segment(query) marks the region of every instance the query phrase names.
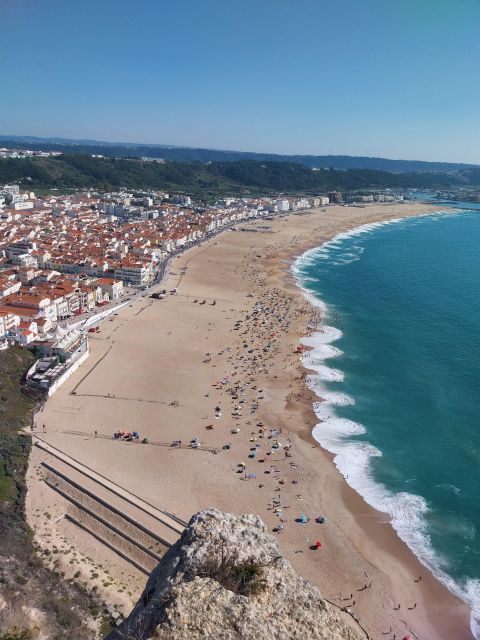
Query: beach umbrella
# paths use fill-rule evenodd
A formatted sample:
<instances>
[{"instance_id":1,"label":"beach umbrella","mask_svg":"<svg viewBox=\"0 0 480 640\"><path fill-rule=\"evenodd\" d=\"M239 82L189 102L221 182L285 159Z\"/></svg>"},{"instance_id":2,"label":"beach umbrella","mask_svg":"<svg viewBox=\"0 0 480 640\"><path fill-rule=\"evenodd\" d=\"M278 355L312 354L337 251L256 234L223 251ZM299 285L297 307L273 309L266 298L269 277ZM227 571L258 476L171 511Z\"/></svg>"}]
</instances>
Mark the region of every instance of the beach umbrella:
<instances>
[{"instance_id":1,"label":"beach umbrella","mask_svg":"<svg viewBox=\"0 0 480 640\"><path fill-rule=\"evenodd\" d=\"M317 549L321 548L322 546L321 542L317 540L314 545Z\"/></svg>"},{"instance_id":2,"label":"beach umbrella","mask_svg":"<svg viewBox=\"0 0 480 640\"><path fill-rule=\"evenodd\" d=\"M295 520L299 523L304 524L309 522L309 517L304 514L302 514Z\"/></svg>"}]
</instances>

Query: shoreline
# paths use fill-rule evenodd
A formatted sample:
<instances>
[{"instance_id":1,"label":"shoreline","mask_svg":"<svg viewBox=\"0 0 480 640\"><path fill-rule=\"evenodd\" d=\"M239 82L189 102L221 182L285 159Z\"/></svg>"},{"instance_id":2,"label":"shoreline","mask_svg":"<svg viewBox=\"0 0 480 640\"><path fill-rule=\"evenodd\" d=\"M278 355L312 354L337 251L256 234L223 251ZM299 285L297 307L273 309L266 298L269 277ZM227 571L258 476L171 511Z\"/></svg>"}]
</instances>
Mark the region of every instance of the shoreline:
<instances>
[{"instance_id":1,"label":"shoreline","mask_svg":"<svg viewBox=\"0 0 480 640\"><path fill-rule=\"evenodd\" d=\"M175 282L182 264L189 268L180 281L179 294L159 303L141 299L102 328L102 334L94 339L90 362L50 399L40 420L47 422L47 440L70 455L99 469L118 483L186 519L200 508L212 506L229 511L258 513L271 531L280 521L268 499L281 489L285 528L278 540L283 552L302 576L318 586L323 595L344 607L345 595L360 590L367 573L374 586L369 591L355 594L353 609L373 637L380 637L390 626L403 635L411 628L420 639L472 639L468 625L468 607L431 576L390 526L385 527L385 515L375 511L342 479L329 454L313 439L312 430L318 420L313 411L314 394L305 386L305 371L298 354L292 353L316 316L287 267L298 255L361 223L438 211L438 207L414 204L366 207L358 210L331 206L326 213L317 212L270 221L271 233L226 232L174 259L168 281ZM229 439L233 449L213 457L203 452L161 450L70 436L64 429L78 428L88 435L95 427L107 434L120 424L140 424L142 433L164 439L200 437L209 445L220 447ZM282 439L291 443L294 466L272 449L268 454L273 474L245 483L235 467L248 456L250 431L257 420L281 429ZM27 508L32 522L36 510L48 501L55 516L62 512L53 495L40 492L35 466L41 458L34 456ZM218 381L224 375L245 385L245 401L253 416L232 417L233 402ZM325 512L329 523L320 528L312 521L303 528L293 521L301 509L310 516ZM325 548L319 553L311 552L304 539L320 535ZM101 560L104 556L113 575L117 561L96 545L94 551ZM86 541L77 531L62 529L61 533L81 546ZM252 322L252 310L257 302L262 308L261 322ZM257 460L248 461L248 471L262 472ZM217 402L224 414L216 421L212 411ZM213 422L215 430L205 433L205 417ZM414 598L419 604L415 612L405 611ZM195 298L209 300L204 308L194 304ZM237 423L241 431L233 437L228 430ZM264 310L281 308L280 319ZM257 440L261 453L269 442ZM250 344L255 354L247 354L244 343ZM393 610L399 600L403 603L401 612ZM421 588L413 579L422 574ZM176 409L168 402L179 400ZM261 398L257 389L266 389ZM243 332L234 330L238 322Z\"/></svg>"},{"instance_id":2,"label":"shoreline","mask_svg":"<svg viewBox=\"0 0 480 640\"><path fill-rule=\"evenodd\" d=\"M298 262L312 253L325 247L331 243L368 232L385 225L400 223L407 218L401 217L378 222L368 222L357 227L351 228L326 238L321 244L306 248L303 252L290 256L290 274L295 286L299 288L310 304L321 309L322 317L320 325L301 337L300 341L306 348L302 362L304 368L309 376L315 377L319 375L318 370L309 366L304 357L316 349L317 345L308 344L322 335L325 330L331 330L332 335L324 340L320 340L319 345L335 346L335 342L341 337L342 333L337 327L329 325L327 320L328 306L326 302L302 283L300 274L296 272ZM365 496L352 485L348 481L336 463L337 453L330 449L315 436L315 430L322 427L322 422L329 417L328 406L332 405L333 409L332 415L335 416L334 407L342 403L330 402L327 397L322 396L322 387L316 390L307 384L307 388L311 391L312 419L317 422L312 431L312 439L319 444L322 452L329 461L335 468L343 480L343 485L340 490L344 506L349 511L359 513L364 521L362 502L378 516L385 516L386 520L385 524L389 524L400 541L434 580L438 582L451 593L463 601L462 597L449 589L448 584L431 568L401 536L392 523L392 515L371 504ZM318 356L321 366L331 368L330 360L335 360L336 353ZM453 212L442 206L441 210L418 214L413 217L420 218L439 214L448 215ZM379 527L372 527L368 521L360 526L366 534L372 528L372 536ZM316 411L316 406L326 404L327 413L323 416ZM471 637L474 637L473 627L477 621L472 617L474 613L472 609L470 623ZM456 586L452 578L445 574L445 578L452 582L452 587ZM332 377L332 381L342 382L343 378L335 381ZM384 550L388 550L387 543ZM355 504L355 509L350 508Z\"/></svg>"},{"instance_id":3,"label":"shoreline","mask_svg":"<svg viewBox=\"0 0 480 640\"><path fill-rule=\"evenodd\" d=\"M428 584L428 594L420 597L423 607L429 610L428 623L434 633L445 632L445 614L440 607L436 606L442 598L442 591L446 591L455 599L461 599L449 590L416 555L414 551L400 538L390 521L390 515L368 504L363 496L350 486L335 464L336 454L323 447L313 435L313 431L320 421L314 409L314 404L325 401L316 393L306 385L306 389L302 399L305 403L305 413L310 416L306 420L314 425L309 434L305 434L305 440L318 447L332 469L332 476L329 491L336 483L335 494L330 496L328 511L335 514L341 527L348 530L351 538L366 557L375 555L378 565L378 550L382 553L383 559L389 565L393 559L397 572L403 575L398 582L399 592L405 592L405 568L412 575L421 575L423 585ZM400 222L408 217L420 217L434 215L438 213L454 213L450 208L433 206L430 211L423 213L407 214L397 218L387 218L383 220L364 223L358 226L353 226L324 237L320 242L310 242L303 247L301 251L294 251L287 259L290 265L285 277L286 287L296 287L311 305L321 307L323 315L326 307L325 303L302 285L293 270L296 261L310 251L314 251L334 240L353 233L389 224ZM461 630L454 625L452 631L456 638L474 638L471 628ZM314 336L318 331L318 327L299 337L299 341ZM318 373L302 362L302 366L308 375ZM428 630L424 628L422 638L437 638L445 636L430 636ZM380 520L388 526L382 533L378 524ZM369 538L375 539L374 548L365 543ZM343 513L337 508L340 501L342 505ZM464 606L470 611L467 604L461 601ZM395 573L388 571L390 578ZM415 631L409 630L416 637Z\"/></svg>"}]
</instances>

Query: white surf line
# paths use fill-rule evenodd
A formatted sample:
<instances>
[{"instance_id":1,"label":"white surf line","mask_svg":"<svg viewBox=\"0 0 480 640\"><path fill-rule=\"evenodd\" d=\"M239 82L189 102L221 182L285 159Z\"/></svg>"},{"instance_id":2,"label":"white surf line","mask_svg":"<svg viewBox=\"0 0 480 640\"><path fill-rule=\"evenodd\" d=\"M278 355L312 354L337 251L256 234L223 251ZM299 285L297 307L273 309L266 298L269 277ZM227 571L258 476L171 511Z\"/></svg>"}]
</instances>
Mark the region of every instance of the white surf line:
<instances>
[{"instance_id":1,"label":"white surf line","mask_svg":"<svg viewBox=\"0 0 480 640\"><path fill-rule=\"evenodd\" d=\"M470 627L475 640L480 640L480 580L469 577L465 583L457 582L443 569L424 529L424 517L429 505L421 496L405 492L393 493L372 478L370 468L372 458L381 456L381 452L371 444L361 441L349 441L350 436L365 434L365 426L335 416L333 407L344 404L344 400L337 402L322 397L330 393L322 389L324 381L343 381L336 371L324 364L325 357L335 357L334 352L327 352L321 349L343 335L337 328L321 325L307 336L300 339L300 343L313 347L304 357L303 367L319 373L307 377L307 382L319 399L314 405L314 410L320 421L311 433L322 447L335 455L334 463L349 485L371 506L389 516L389 523L421 563L431 572L434 577L471 608ZM462 215L469 210L452 209L448 211L441 210L368 223L338 234L320 245L310 249L295 258L291 265L291 272L297 285L307 300L326 314L327 306L308 285L302 272L302 267L311 265L317 258L328 258L330 251L340 247L344 240L363 235L381 227L400 223L419 224L426 218L439 218L452 215ZM316 347L318 364L312 362Z\"/></svg>"}]
</instances>

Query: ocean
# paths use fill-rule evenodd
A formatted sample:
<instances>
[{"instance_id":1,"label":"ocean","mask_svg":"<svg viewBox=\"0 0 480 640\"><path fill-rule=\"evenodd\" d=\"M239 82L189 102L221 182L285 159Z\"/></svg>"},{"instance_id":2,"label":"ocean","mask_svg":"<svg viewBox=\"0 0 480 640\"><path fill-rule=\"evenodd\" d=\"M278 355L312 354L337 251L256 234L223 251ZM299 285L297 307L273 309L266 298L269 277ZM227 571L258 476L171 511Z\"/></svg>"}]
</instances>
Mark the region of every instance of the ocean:
<instances>
[{"instance_id":1,"label":"ocean","mask_svg":"<svg viewBox=\"0 0 480 640\"><path fill-rule=\"evenodd\" d=\"M305 365L313 371L307 382L323 402L314 405L319 421L312 434L324 448L335 454L335 463L350 484L371 506L390 514L393 527L416 555L448 588L468 603L472 611L471 624L475 637L480 639L480 206L468 204L453 215L442 213L365 226L340 235L320 247L306 252L296 260L292 270L310 300L325 309L324 323L317 332L302 341L313 349L304 356Z\"/></svg>"}]
</instances>

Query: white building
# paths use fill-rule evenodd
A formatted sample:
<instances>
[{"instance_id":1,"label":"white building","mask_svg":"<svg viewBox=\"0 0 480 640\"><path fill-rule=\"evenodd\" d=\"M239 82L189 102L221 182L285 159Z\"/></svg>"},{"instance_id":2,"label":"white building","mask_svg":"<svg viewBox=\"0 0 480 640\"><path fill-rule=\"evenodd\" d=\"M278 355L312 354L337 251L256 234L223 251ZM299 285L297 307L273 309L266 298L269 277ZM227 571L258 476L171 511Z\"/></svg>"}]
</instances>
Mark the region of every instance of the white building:
<instances>
[{"instance_id":1,"label":"white building","mask_svg":"<svg viewBox=\"0 0 480 640\"><path fill-rule=\"evenodd\" d=\"M181 195L173 195L172 200L173 204L178 204L184 206L190 206L191 204L191 199L189 196Z\"/></svg>"},{"instance_id":2,"label":"white building","mask_svg":"<svg viewBox=\"0 0 480 640\"><path fill-rule=\"evenodd\" d=\"M103 295L108 294L108 300L115 300L123 297L124 293L124 289L122 280L120 279L117 280L112 278L103 278L96 280L95 285L101 288Z\"/></svg>"},{"instance_id":3,"label":"white building","mask_svg":"<svg viewBox=\"0 0 480 640\"><path fill-rule=\"evenodd\" d=\"M139 264L133 263L123 263L120 267L115 268L114 273L114 277L116 280L120 280L124 283L131 284L135 286L144 286L150 284L154 277L152 265Z\"/></svg>"},{"instance_id":4,"label":"white building","mask_svg":"<svg viewBox=\"0 0 480 640\"><path fill-rule=\"evenodd\" d=\"M22 210L28 210L33 209L34 205L35 204L31 201L27 200L22 201L13 202L11 206L17 211Z\"/></svg>"},{"instance_id":5,"label":"white building","mask_svg":"<svg viewBox=\"0 0 480 640\"><path fill-rule=\"evenodd\" d=\"M290 202L286 199L279 199L274 202L274 206L276 211L283 212L288 211L290 208Z\"/></svg>"}]
</instances>

